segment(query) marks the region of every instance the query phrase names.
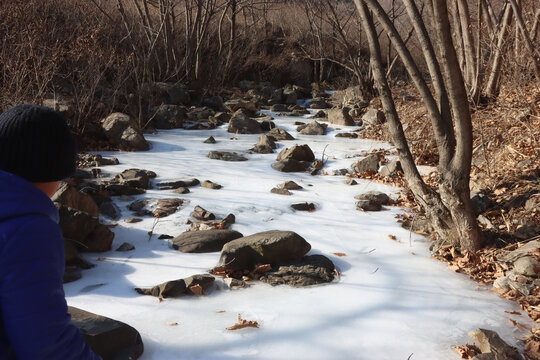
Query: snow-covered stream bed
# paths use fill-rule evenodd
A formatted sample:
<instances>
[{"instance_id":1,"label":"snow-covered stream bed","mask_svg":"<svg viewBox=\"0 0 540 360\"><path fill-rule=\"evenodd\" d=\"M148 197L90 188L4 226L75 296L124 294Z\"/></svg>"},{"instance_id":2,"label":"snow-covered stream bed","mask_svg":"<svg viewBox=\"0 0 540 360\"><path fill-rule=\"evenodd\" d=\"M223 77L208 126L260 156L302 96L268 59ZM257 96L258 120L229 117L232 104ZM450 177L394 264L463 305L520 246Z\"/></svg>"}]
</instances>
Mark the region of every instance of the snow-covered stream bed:
<instances>
[{"instance_id":1,"label":"snow-covered stream bed","mask_svg":"<svg viewBox=\"0 0 540 360\"><path fill-rule=\"evenodd\" d=\"M226 132L226 126L213 130L169 130L146 136L152 147L151 151L134 153L112 152L100 154L118 157L120 165L103 167L103 171L112 175L129 168L147 169L158 173L153 183L194 178L213 181L224 186L219 191L193 186L191 193L180 195L154 189L134 198L154 199L180 197L189 200L178 212L156 222L149 216L139 223L129 224L123 220L133 216L126 206L130 203L114 200L122 210L122 217L115 229L114 249L124 242L135 244L135 251L86 254L85 258L97 266L83 272L82 279L65 285L68 304L122 321L136 328L142 335L145 351L141 359L372 359L405 360L458 359L451 345L470 343L467 332L479 327L496 330L503 339L514 345L523 332L508 322L510 316L522 323L532 325L532 321L521 316L509 315L504 310L520 310L516 304L500 298L486 287L478 285L430 257L427 240L400 227L394 216L403 210L391 206L380 212L361 212L356 210L354 196L370 190L379 190L395 196L399 189L369 181L359 180L356 186L345 185L345 176L312 176L307 173L281 173L270 168L279 151L294 144L308 144L319 159L326 145L325 155L330 156L325 168L331 175L333 169L348 168L356 160L345 156L373 149L390 148L389 144L357 139L335 138L336 130L331 127L325 136L298 135L293 124L300 118L278 117L273 121L297 139L292 141L279 141L276 154L247 154L248 162L225 162L207 158L208 152L214 150L244 152L255 145L259 135L234 135ZM215 282L222 289L210 291L206 296L187 296L159 301L154 297L136 294L133 287L150 287L166 281L203 273L217 265L219 253L187 254L173 250L168 241L156 238L161 234L176 236L189 229L185 222L197 204L223 218L231 212L237 217L233 228L246 236L266 230L292 230L304 237L312 246L311 254L322 254L330 258L341 273L341 277L329 284L305 288L275 287L256 281L250 288L230 291L218 277ZM287 180L293 180L304 187L290 196L271 194L270 189ZM225 329L237 322L238 313L246 320L256 320L261 327L231 331ZM311 201L318 207L315 212L296 212L290 208L291 203ZM202 143L210 134L218 141L215 145ZM395 235L399 241L391 240L388 235ZM342 127L342 132L354 129ZM332 253L347 254L340 257Z\"/></svg>"}]
</instances>

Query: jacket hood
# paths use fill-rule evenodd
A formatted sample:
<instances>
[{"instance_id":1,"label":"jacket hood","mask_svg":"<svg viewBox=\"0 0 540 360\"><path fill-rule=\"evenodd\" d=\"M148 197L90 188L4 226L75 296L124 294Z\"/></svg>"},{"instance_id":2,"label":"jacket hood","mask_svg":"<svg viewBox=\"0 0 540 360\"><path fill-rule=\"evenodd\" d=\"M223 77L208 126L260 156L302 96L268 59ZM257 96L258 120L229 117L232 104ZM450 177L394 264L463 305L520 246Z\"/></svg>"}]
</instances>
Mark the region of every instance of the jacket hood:
<instances>
[{"instance_id":1,"label":"jacket hood","mask_svg":"<svg viewBox=\"0 0 540 360\"><path fill-rule=\"evenodd\" d=\"M0 170L0 221L4 220L8 218L33 214L39 214L47 216L57 223L59 219L58 211L51 200L42 191L26 180L10 173Z\"/></svg>"}]
</instances>

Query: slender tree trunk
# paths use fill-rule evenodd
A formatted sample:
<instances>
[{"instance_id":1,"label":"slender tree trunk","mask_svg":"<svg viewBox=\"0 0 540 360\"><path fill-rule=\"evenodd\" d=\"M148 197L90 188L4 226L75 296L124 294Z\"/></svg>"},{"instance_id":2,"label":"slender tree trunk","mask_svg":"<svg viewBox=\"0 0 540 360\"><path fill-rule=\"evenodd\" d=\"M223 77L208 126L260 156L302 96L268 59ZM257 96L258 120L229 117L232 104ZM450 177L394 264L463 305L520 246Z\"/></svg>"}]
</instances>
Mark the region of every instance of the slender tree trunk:
<instances>
[{"instance_id":1,"label":"slender tree trunk","mask_svg":"<svg viewBox=\"0 0 540 360\"><path fill-rule=\"evenodd\" d=\"M491 99L495 99L498 95L499 89L499 81L501 72L503 56L503 49L507 30L511 24L513 11L511 6L507 6L501 22L501 26L499 32L496 46L493 55L493 59L491 69L485 89L485 93L487 97Z\"/></svg>"}]
</instances>

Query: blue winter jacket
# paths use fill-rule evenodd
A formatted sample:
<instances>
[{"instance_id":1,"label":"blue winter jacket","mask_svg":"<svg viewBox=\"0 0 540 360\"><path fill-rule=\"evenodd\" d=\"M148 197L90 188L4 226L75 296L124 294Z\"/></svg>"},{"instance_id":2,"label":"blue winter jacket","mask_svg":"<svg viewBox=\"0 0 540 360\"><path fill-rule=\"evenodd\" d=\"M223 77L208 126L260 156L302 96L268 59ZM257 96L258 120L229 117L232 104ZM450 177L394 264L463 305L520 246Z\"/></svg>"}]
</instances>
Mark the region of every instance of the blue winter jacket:
<instances>
[{"instance_id":1,"label":"blue winter jacket","mask_svg":"<svg viewBox=\"0 0 540 360\"><path fill-rule=\"evenodd\" d=\"M26 180L0 170L0 359L5 360L17 359L26 360L63 360L70 359L95 360L100 358L93 353L77 328L71 324L63 289L63 274L65 265L63 241L58 224L58 211L49 198L40 190Z\"/></svg>"}]
</instances>

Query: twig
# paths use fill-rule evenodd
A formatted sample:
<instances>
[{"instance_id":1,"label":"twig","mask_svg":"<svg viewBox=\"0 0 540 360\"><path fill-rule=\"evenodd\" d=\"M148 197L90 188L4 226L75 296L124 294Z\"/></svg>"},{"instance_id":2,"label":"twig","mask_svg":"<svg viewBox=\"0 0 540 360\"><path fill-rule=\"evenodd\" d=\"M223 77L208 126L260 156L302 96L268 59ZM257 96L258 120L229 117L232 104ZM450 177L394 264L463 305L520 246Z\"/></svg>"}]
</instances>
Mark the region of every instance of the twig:
<instances>
[{"instance_id":1,"label":"twig","mask_svg":"<svg viewBox=\"0 0 540 360\"><path fill-rule=\"evenodd\" d=\"M154 230L156 226L160 220L159 218L154 218L154 221L150 231L148 233L149 237L148 241L150 241L153 234Z\"/></svg>"}]
</instances>

